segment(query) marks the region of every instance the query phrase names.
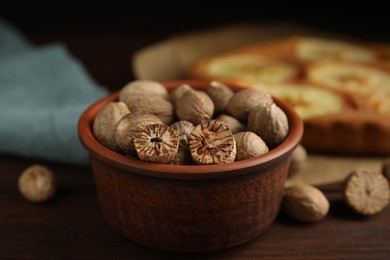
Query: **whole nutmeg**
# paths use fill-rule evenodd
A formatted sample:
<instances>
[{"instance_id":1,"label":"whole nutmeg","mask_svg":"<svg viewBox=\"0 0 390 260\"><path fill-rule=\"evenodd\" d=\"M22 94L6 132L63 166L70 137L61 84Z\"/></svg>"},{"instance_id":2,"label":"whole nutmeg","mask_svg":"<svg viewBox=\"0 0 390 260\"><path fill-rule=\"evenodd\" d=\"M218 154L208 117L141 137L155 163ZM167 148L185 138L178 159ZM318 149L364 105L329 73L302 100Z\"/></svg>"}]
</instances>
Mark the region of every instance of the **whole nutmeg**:
<instances>
[{"instance_id":1,"label":"whole nutmeg","mask_svg":"<svg viewBox=\"0 0 390 260\"><path fill-rule=\"evenodd\" d=\"M327 215L329 208L329 201L321 191L317 188L313 186L304 184L295 184L285 189L282 201L282 209L285 214L297 220L305 222L313 222L318 221L322 219Z\"/></svg>"},{"instance_id":2,"label":"whole nutmeg","mask_svg":"<svg viewBox=\"0 0 390 260\"><path fill-rule=\"evenodd\" d=\"M390 201L390 191L389 184L386 178L379 172L371 170L365 169L359 169L352 171L346 179L344 185L344 200L349 207L355 211L361 214L366 215L373 215L378 213L384 209L388 205Z\"/></svg>"},{"instance_id":3,"label":"whole nutmeg","mask_svg":"<svg viewBox=\"0 0 390 260\"><path fill-rule=\"evenodd\" d=\"M117 144L114 137L115 129L116 125L122 117L130 112L126 104L120 101L118 102L110 102L100 110L95 119L93 125L93 131L94 135L99 142L108 148L117 151L120 149Z\"/></svg>"},{"instance_id":4,"label":"whole nutmeg","mask_svg":"<svg viewBox=\"0 0 390 260\"><path fill-rule=\"evenodd\" d=\"M24 197L28 200L32 202L43 202L48 200L54 196L56 192L56 183L54 175L52 171L48 168L42 165L37 164L29 167L23 171L18 180L18 186L19 190Z\"/></svg>"},{"instance_id":5,"label":"whole nutmeg","mask_svg":"<svg viewBox=\"0 0 390 260\"><path fill-rule=\"evenodd\" d=\"M137 133L143 128L147 125L152 124L159 123L163 123L156 115L148 113L142 112L136 112L134 113L130 113L121 118L121 119L117 124L115 128L115 132L114 134L115 140L118 146L124 153L129 154L135 155L136 151L134 145L134 139Z\"/></svg>"},{"instance_id":6,"label":"whole nutmeg","mask_svg":"<svg viewBox=\"0 0 390 260\"><path fill-rule=\"evenodd\" d=\"M212 81L204 90L207 95L211 98L214 104L216 113L220 113L225 111L229 101L233 97L234 93L231 89L224 84L220 82L216 81Z\"/></svg>"},{"instance_id":7,"label":"whole nutmeg","mask_svg":"<svg viewBox=\"0 0 390 260\"><path fill-rule=\"evenodd\" d=\"M307 152L303 145L301 144L299 144L294 150L291 155L290 173L292 173L298 171L306 167L308 157Z\"/></svg>"},{"instance_id":8,"label":"whole nutmeg","mask_svg":"<svg viewBox=\"0 0 390 260\"><path fill-rule=\"evenodd\" d=\"M160 118L160 120L166 124L171 124L174 119L174 110L172 104L168 101L160 96L147 95L143 94L138 94L136 95L128 96L123 99L123 101L128 107L132 112L144 112L148 113L153 114Z\"/></svg>"},{"instance_id":9,"label":"whole nutmeg","mask_svg":"<svg viewBox=\"0 0 390 260\"><path fill-rule=\"evenodd\" d=\"M288 120L286 114L274 103L270 104L263 104L259 105L254 108L249 112L248 121L248 126L249 130L254 132L262 138L270 149L274 148L278 145L285 139L288 134L289 130Z\"/></svg>"},{"instance_id":10,"label":"whole nutmeg","mask_svg":"<svg viewBox=\"0 0 390 260\"><path fill-rule=\"evenodd\" d=\"M226 124L228 125L232 132L234 134L248 130L247 129L247 127L238 120L235 118L231 116L224 114L222 114L216 118L216 120Z\"/></svg>"},{"instance_id":11,"label":"whole nutmeg","mask_svg":"<svg viewBox=\"0 0 390 260\"><path fill-rule=\"evenodd\" d=\"M237 151L235 160L237 161L251 158L265 153L269 151L268 147L265 143L259 136L252 132L248 131L244 132L241 132L233 135L236 142L236 147Z\"/></svg>"},{"instance_id":12,"label":"whole nutmeg","mask_svg":"<svg viewBox=\"0 0 390 260\"><path fill-rule=\"evenodd\" d=\"M185 92L181 98L177 100L176 107L176 113L177 117L181 120L189 121L195 125L197 125L204 121L208 121L212 118L214 111L214 106L213 102L207 94L202 91L198 91L194 90L195 91L189 91Z\"/></svg>"},{"instance_id":13,"label":"whole nutmeg","mask_svg":"<svg viewBox=\"0 0 390 260\"><path fill-rule=\"evenodd\" d=\"M170 100L174 107L176 104L177 100L181 98L184 94L185 93L188 91L194 90L190 85L186 84L183 84L173 90L170 95Z\"/></svg>"},{"instance_id":14,"label":"whole nutmeg","mask_svg":"<svg viewBox=\"0 0 390 260\"><path fill-rule=\"evenodd\" d=\"M239 120L246 123L248 117L249 111L253 108L261 104L266 104L273 103L273 100L270 94L264 90L252 88L247 88L249 89L244 89L236 92L233 96L229 101L226 109L228 113L232 115Z\"/></svg>"},{"instance_id":15,"label":"whole nutmeg","mask_svg":"<svg viewBox=\"0 0 390 260\"><path fill-rule=\"evenodd\" d=\"M129 97L140 94L154 96L160 96L161 98L168 99L169 97L167 89L160 83L155 81L147 80L136 80L130 82L121 89L119 93L119 101L123 101L127 99Z\"/></svg>"}]
</instances>

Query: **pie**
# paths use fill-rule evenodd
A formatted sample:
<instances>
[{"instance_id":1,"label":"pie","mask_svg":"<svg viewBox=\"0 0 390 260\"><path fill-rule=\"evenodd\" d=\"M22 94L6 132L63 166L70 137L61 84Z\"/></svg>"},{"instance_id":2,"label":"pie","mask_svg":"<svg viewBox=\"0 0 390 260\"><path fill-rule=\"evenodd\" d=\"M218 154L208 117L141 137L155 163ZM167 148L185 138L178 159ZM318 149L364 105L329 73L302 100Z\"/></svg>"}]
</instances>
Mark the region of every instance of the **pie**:
<instances>
[{"instance_id":1,"label":"pie","mask_svg":"<svg viewBox=\"0 0 390 260\"><path fill-rule=\"evenodd\" d=\"M216 55L202 58L195 63L189 71L189 75L194 78L213 80L218 80L228 84L232 83L245 87L265 88L274 96L292 105L304 121L305 129L302 142L309 151L352 154L370 154L390 155L390 45L352 42L344 40L313 37L291 37L271 42L262 42Z\"/></svg>"}]
</instances>

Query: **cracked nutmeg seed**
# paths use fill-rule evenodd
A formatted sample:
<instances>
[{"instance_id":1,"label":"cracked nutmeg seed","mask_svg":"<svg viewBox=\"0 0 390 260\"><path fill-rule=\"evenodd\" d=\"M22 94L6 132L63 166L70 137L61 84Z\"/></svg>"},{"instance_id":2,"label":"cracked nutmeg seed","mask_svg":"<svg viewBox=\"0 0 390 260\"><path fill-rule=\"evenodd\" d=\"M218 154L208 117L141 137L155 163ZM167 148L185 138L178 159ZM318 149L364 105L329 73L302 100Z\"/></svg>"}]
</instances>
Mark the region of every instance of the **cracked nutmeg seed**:
<instances>
[{"instance_id":1,"label":"cracked nutmeg seed","mask_svg":"<svg viewBox=\"0 0 390 260\"><path fill-rule=\"evenodd\" d=\"M136 135L134 139L134 145L138 155L140 159L145 161L159 163L168 163L172 161L175 157L178 151L179 143L179 137L176 131L170 127L162 123L155 124L151 124L147 125L140 130Z\"/></svg>"},{"instance_id":2,"label":"cracked nutmeg seed","mask_svg":"<svg viewBox=\"0 0 390 260\"><path fill-rule=\"evenodd\" d=\"M189 144L190 144L191 155L194 161L198 164L214 164L229 163L234 162L236 154L236 144L232 133L230 129L227 125L215 120L210 120L212 121L202 123L196 126L194 130L191 132Z\"/></svg>"},{"instance_id":3,"label":"cracked nutmeg seed","mask_svg":"<svg viewBox=\"0 0 390 260\"><path fill-rule=\"evenodd\" d=\"M358 170L354 170L347 178L344 187L344 199L347 205L351 207L355 211L364 215L373 215L379 212L385 208L389 203L390 197L390 193L389 184L386 178L380 173L376 171L364 169L360 169Z\"/></svg>"}]
</instances>

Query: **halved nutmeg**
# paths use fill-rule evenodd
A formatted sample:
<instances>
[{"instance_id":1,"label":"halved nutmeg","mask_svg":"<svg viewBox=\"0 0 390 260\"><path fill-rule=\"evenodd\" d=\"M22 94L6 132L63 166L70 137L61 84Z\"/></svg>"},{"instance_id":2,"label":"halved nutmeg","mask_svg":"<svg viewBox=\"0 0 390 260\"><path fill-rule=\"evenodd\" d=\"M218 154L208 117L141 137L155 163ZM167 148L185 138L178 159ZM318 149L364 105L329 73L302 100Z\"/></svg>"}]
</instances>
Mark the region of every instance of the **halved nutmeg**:
<instances>
[{"instance_id":1,"label":"halved nutmeg","mask_svg":"<svg viewBox=\"0 0 390 260\"><path fill-rule=\"evenodd\" d=\"M210 120L212 121L202 123L196 126L194 130L191 132L189 144L190 144L191 155L194 161L198 164L214 164L229 163L234 162L236 154L236 144L232 132L229 127L225 124L215 120Z\"/></svg>"},{"instance_id":2,"label":"halved nutmeg","mask_svg":"<svg viewBox=\"0 0 390 260\"><path fill-rule=\"evenodd\" d=\"M134 139L134 145L138 155L141 160L158 163L168 163L175 158L178 151L179 143L179 137L175 130L168 126L162 123L155 124L151 124L147 125L140 130L136 135Z\"/></svg>"},{"instance_id":3,"label":"halved nutmeg","mask_svg":"<svg viewBox=\"0 0 390 260\"><path fill-rule=\"evenodd\" d=\"M347 205L351 207L355 211L364 215L373 215L379 212L385 208L389 204L390 198L390 194L389 183L382 174L376 171L368 170L364 169L360 169L352 172L346 180L344 188L344 198Z\"/></svg>"}]
</instances>

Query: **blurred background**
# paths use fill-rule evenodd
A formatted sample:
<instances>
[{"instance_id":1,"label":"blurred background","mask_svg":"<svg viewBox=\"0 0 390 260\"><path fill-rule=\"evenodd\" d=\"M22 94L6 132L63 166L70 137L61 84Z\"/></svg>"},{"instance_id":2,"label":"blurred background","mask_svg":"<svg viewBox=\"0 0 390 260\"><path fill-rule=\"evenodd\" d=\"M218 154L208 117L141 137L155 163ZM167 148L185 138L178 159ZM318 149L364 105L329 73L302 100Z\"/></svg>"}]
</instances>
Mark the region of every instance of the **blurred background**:
<instances>
[{"instance_id":1,"label":"blurred background","mask_svg":"<svg viewBox=\"0 0 390 260\"><path fill-rule=\"evenodd\" d=\"M112 1L108 3L96 1L77 1L77 5L69 1L65 3L55 3L35 1L26 5L23 1L4 0L0 7L0 15L17 28L31 41L38 46L54 42L64 42L71 53L82 61L89 72L101 85L107 86L111 89L118 89L134 78L131 69L130 60L134 52L150 44L184 33L237 22L250 22L265 23L277 21L284 21L301 24L324 30L347 35L353 38L378 42L390 42L390 20L385 8L379 3L365 2L361 4L355 2L351 5L342 8L330 2L313 1L309 4L299 3L295 1L264 1L251 4L239 2L219 4L218 7L210 7L204 3L191 1L176 5L165 3L135 3L129 5L126 1Z\"/></svg>"}]
</instances>

